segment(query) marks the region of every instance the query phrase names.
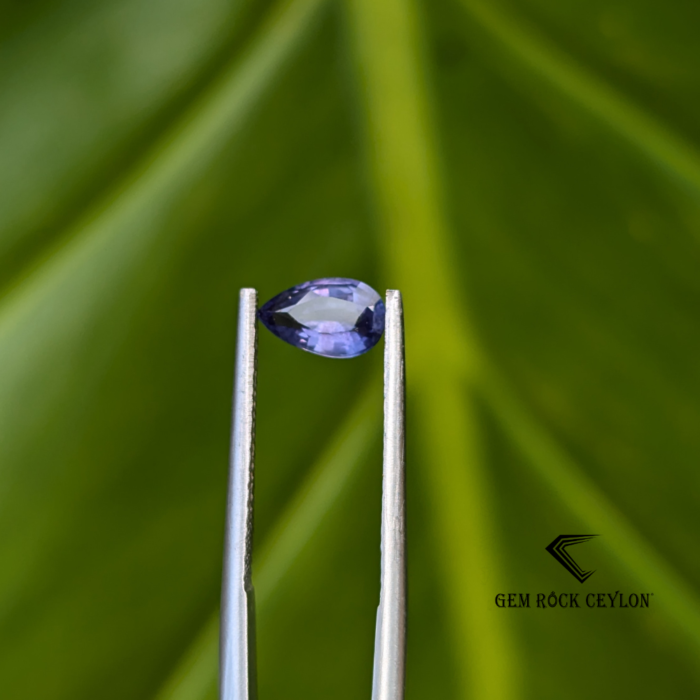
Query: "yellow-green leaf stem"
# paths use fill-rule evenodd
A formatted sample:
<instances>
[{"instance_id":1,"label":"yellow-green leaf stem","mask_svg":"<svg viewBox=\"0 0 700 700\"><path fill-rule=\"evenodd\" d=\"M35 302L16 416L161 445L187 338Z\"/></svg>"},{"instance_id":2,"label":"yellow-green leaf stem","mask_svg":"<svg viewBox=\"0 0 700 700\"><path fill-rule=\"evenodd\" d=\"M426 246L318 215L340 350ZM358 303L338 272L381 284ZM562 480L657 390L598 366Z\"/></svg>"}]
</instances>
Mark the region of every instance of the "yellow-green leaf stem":
<instances>
[{"instance_id":1,"label":"yellow-green leaf stem","mask_svg":"<svg viewBox=\"0 0 700 700\"><path fill-rule=\"evenodd\" d=\"M693 190L695 194L700 193L700 154L696 148L652 115L548 41L534 29L496 4L479 0L462 0L462 5L479 26L498 42L499 48L504 49L522 65L547 82L585 111L598 118L645 155Z\"/></svg>"},{"instance_id":2,"label":"yellow-green leaf stem","mask_svg":"<svg viewBox=\"0 0 700 700\"><path fill-rule=\"evenodd\" d=\"M420 23L412 0L348 0L368 120L368 138L388 283L402 290L405 298L408 389L412 410L417 416L426 469L424 479L430 494L438 551L449 609L455 663L461 674L461 696L504 700L515 697L517 685L513 645L504 618L482 602L491 598L497 576L495 537L487 483L469 393L477 372L476 350L467 315L457 300L459 295L449 249L434 136L421 52Z\"/></svg>"},{"instance_id":3,"label":"yellow-green leaf stem","mask_svg":"<svg viewBox=\"0 0 700 700\"><path fill-rule=\"evenodd\" d=\"M258 618L264 619L266 605L303 549L313 537L352 479L361 469L374 440L378 439L382 404L379 377L375 377L351 411L267 537L258 555L254 554L254 583ZM205 700L214 690L218 665L218 614L215 614L207 623L157 696L157 700Z\"/></svg>"}]
</instances>

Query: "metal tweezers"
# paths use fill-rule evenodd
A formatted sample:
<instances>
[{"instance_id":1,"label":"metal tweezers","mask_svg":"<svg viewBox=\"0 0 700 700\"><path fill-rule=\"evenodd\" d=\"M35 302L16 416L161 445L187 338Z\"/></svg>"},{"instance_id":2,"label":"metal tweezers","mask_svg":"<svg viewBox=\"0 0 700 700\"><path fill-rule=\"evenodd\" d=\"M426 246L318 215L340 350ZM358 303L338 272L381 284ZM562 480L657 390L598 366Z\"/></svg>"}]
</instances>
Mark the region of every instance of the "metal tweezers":
<instances>
[{"instance_id":1,"label":"metal tweezers","mask_svg":"<svg viewBox=\"0 0 700 700\"><path fill-rule=\"evenodd\" d=\"M244 288L240 292L234 392L231 454L227 506L220 631L219 700L256 700L255 636L255 607L251 573L252 551L256 366L257 344L256 314L257 294L256 289ZM405 484L405 385L402 293L389 289L386 296L384 383L384 429L383 486L381 528L381 585L376 627L372 695L372 700L404 700L406 633Z\"/></svg>"}]
</instances>

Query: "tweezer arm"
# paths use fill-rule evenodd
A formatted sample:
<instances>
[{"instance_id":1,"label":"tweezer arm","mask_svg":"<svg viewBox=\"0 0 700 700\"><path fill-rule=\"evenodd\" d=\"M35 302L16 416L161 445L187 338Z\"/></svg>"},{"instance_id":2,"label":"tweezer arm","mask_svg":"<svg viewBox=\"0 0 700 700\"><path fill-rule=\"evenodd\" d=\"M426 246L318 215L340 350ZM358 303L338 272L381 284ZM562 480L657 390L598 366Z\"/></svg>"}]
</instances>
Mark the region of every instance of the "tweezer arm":
<instances>
[{"instance_id":1,"label":"tweezer arm","mask_svg":"<svg viewBox=\"0 0 700 700\"><path fill-rule=\"evenodd\" d=\"M372 700L403 700L405 676L406 619L405 500L405 388L403 314L401 292L388 289L386 300L384 391L384 447L381 537L381 587L376 630Z\"/></svg>"},{"instance_id":2,"label":"tweezer arm","mask_svg":"<svg viewBox=\"0 0 700 700\"><path fill-rule=\"evenodd\" d=\"M220 641L219 700L256 700L255 638L254 594L251 579L253 516L254 450L255 420L256 354L257 347L256 324L257 293L255 289L242 289L240 293L234 391L232 439L228 490L221 608Z\"/></svg>"}]
</instances>

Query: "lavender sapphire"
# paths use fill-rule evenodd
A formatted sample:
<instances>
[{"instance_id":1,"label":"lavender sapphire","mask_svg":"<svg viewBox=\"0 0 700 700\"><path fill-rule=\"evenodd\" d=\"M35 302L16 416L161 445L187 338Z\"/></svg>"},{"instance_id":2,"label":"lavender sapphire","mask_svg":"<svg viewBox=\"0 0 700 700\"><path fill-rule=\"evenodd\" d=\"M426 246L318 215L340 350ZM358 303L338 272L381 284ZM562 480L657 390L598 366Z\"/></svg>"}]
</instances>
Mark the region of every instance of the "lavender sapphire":
<instances>
[{"instance_id":1,"label":"lavender sapphire","mask_svg":"<svg viewBox=\"0 0 700 700\"><path fill-rule=\"evenodd\" d=\"M363 282L345 278L324 278L300 284L277 295L259 309L258 315L263 324L273 333L290 344L310 352L328 357L345 358L356 357L371 349L379 340L384 330L385 307L378 293Z\"/></svg>"}]
</instances>

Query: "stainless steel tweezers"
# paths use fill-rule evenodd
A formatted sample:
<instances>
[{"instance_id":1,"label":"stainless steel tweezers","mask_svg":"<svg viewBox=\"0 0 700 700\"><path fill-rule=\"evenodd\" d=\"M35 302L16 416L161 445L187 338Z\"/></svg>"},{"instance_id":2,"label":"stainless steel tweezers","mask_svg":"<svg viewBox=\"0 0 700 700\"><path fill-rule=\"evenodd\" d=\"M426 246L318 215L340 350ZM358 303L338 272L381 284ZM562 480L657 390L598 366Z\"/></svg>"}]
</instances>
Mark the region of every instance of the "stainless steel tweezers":
<instances>
[{"instance_id":1,"label":"stainless steel tweezers","mask_svg":"<svg viewBox=\"0 0 700 700\"><path fill-rule=\"evenodd\" d=\"M232 441L227 506L220 632L219 700L256 700L255 638L255 608L251 572L252 552L255 413L257 335L256 322L257 291L247 288L240 291L233 413ZM399 291L389 290L386 297L385 363L384 368L384 442L381 535L381 585L376 627L372 700L404 700L406 633L405 486L405 378L402 298Z\"/></svg>"}]
</instances>

